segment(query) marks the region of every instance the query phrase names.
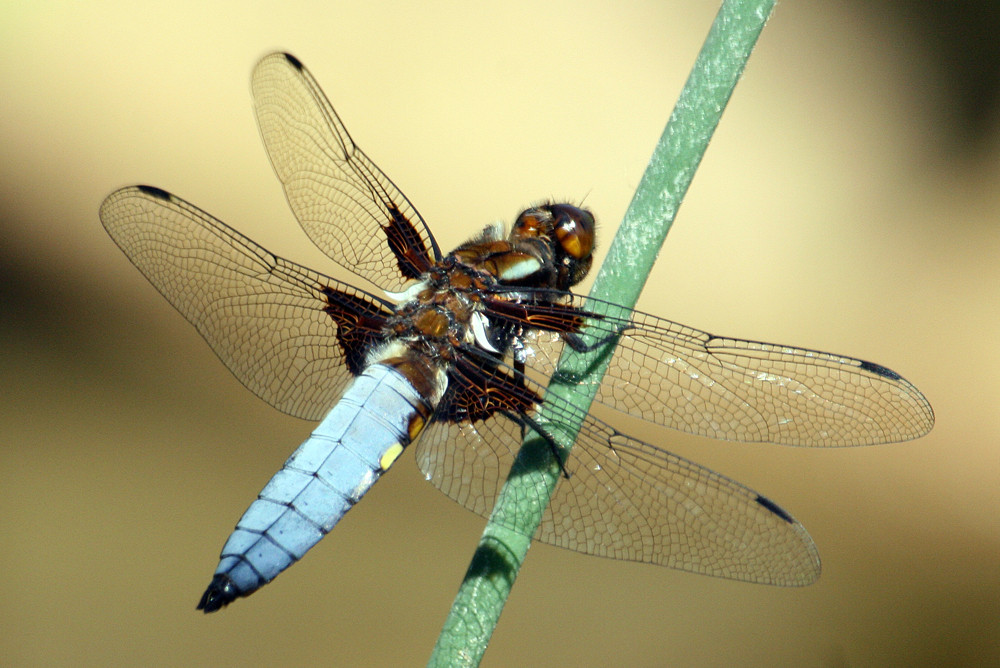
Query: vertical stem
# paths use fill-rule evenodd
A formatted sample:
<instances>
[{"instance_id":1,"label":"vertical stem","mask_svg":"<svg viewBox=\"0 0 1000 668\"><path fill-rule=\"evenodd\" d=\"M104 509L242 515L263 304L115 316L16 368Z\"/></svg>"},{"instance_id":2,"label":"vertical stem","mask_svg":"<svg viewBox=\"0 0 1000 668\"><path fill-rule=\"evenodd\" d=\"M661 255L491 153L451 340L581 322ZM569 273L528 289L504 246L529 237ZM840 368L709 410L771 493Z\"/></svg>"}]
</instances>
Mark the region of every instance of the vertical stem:
<instances>
[{"instance_id":1,"label":"vertical stem","mask_svg":"<svg viewBox=\"0 0 1000 668\"><path fill-rule=\"evenodd\" d=\"M590 296L633 308L684 196L759 35L772 11L774 0L724 0L712 26L595 281ZM437 667L476 666L480 662L545 509L538 499L547 501L559 480L560 471L545 440L530 432L501 492L428 664ZM572 392L551 382L546 394L580 405L583 387L596 388L613 351L613 343L605 348L586 353L564 354L559 369L576 378L588 367L591 374ZM568 453L579 426L547 421L544 406L537 417ZM584 413L594 396L585 400Z\"/></svg>"}]
</instances>

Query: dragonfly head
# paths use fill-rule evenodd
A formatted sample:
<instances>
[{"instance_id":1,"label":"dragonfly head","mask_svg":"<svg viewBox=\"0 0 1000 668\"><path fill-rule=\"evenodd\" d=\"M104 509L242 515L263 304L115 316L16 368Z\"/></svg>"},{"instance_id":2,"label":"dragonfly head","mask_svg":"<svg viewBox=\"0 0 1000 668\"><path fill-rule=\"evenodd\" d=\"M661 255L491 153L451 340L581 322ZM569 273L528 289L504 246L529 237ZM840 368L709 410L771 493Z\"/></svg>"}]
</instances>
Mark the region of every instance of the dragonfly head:
<instances>
[{"instance_id":1,"label":"dragonfly head","mask_svg":"<svg viewBox=\"0 0 1000 668\"><path fill-rule=\"evenodd\" d=\"M518 217L511 231L511 241L533 238L542 240L551 249L557 269L556 287L565 290L582 280L590 269L595 242L595 219L590 211L568 204L547 204L523 211Z\"/></svg>"}]
</instances>

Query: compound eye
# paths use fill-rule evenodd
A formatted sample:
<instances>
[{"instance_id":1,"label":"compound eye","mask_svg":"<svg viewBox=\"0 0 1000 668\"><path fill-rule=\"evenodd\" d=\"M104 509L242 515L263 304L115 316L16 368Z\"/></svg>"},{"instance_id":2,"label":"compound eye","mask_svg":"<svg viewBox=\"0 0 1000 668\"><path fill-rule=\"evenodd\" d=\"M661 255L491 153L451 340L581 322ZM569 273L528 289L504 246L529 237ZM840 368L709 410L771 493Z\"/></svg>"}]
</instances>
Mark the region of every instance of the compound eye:
<instances>
[{"instance_id":1,"label":"compound eye","mask_svg":"<svg viewBox=\"0 0 1000 668\"><path fill-rule=\"evenodd\" d=\"M556 239L567 256L579 261L589 258L594 251L595 225L595 219L589 211L567 204L551 205L550 209L554 217L553 226Z\"/></svg>"}]
</instances>

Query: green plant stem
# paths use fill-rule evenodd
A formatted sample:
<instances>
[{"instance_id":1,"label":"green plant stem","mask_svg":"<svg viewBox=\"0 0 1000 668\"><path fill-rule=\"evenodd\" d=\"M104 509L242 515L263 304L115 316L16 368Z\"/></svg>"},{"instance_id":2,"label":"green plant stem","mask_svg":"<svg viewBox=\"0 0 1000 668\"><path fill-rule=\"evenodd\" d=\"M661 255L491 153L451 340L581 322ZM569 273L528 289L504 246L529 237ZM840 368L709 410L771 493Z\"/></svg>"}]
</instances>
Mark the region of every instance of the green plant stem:
<instances>
[{"instance_id":1,"label":"green plant stem","mask_svg":"<svg viewBox=\"0 0 1000 668\"><path fill-rule=\"evenodd\" d=\"M590 296L633 308L683 198L760 33L774 6L773 0L725 0L722 5L594 283ZM529 433L500 495L428 664L437 667L478 666L551 495L561 475L547 442L533 433ZM613 350L613 343L592 352L564 354L558 368L572 378L587 373L580 386L571 389L551 383L545 397L557 396L587 409ZM579 426L547 421L544 407L536 418L568 453ZM581 387L593 388L589 398L581 394Z\"/></svg>"}]
</instances>

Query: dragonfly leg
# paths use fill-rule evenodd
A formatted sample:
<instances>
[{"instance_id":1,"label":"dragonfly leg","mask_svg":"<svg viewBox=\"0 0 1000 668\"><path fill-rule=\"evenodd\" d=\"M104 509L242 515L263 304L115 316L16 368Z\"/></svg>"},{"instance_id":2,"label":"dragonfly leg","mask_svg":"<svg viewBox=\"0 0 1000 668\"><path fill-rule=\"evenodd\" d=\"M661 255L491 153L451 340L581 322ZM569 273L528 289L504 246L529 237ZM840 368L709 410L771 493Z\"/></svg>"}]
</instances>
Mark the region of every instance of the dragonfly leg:
<instances>
[{"instance_id":1,"label":"dragonfly leg","mask_svg":"<svg viewBox=\"0 0 1000 668\"><path fill-rule=\"evenodd\" d=\"M562 475L566 480L571 477L565 465L566 461L563 451L553 437L535 420L529 415L525 413L513 414L506 412L502 412L505 416L519 424L521 428L521 436L522 440L525 438L528 427L541 437L548 445L552 455L558 464Z\"/></svg>"}]
</instances>

